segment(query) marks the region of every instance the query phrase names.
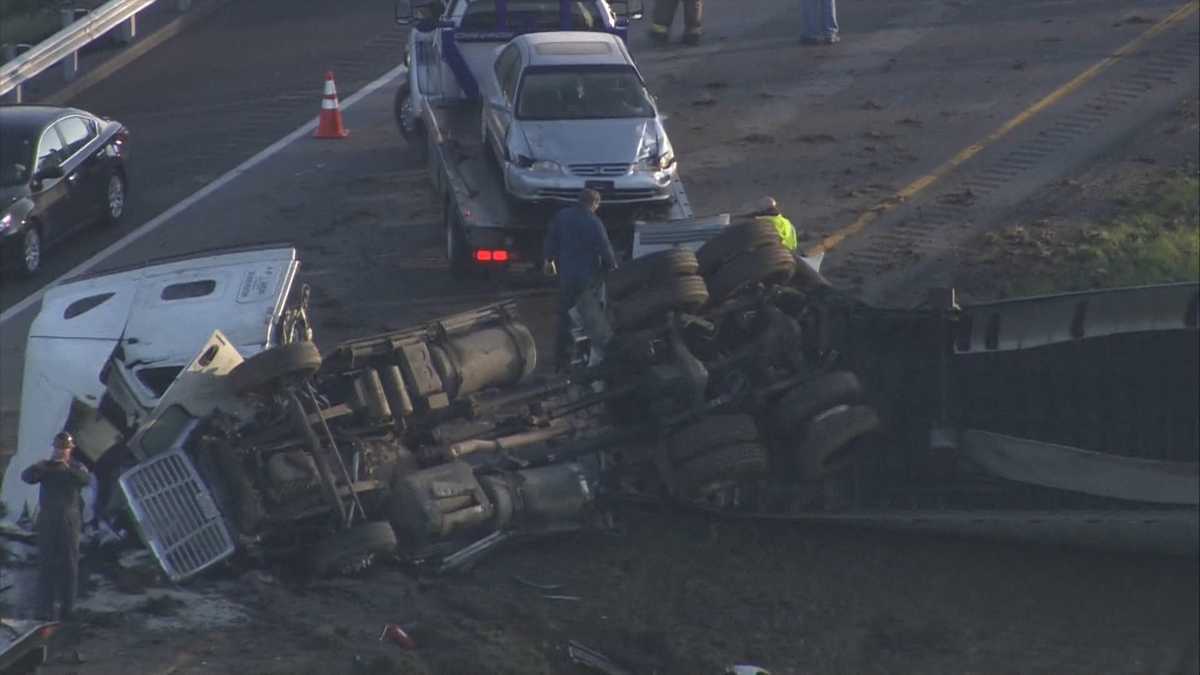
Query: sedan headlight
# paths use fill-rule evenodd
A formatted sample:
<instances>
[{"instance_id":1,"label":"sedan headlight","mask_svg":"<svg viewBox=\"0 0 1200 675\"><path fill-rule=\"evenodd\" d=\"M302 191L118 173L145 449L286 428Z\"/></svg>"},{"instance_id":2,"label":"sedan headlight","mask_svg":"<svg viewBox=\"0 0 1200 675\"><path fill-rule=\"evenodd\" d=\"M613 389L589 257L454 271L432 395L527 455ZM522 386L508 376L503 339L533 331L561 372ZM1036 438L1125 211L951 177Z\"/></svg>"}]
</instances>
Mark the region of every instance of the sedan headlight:
<instances>
[{"instance_id":1,"label":"sedan headlight","mask_svg":"<svg viewBox=\"0 0 1200 675\"><path fill-rule=\"evenodd\" d=\"M11 213L6 213L2 216L0 216L0 232L6 230L11 227L14 221L13 217Z\"/></svg>"},{"instance_id":2,"label":"sedan headlight","mask_svg":"<svg viewBox=\"0 0 1200 675\"><path fill-rule=\"evenodd\" d=\"M552 160L535 160L529 157L522 155L518 155L515 162L516 166L524 170L534 173L556 175L562 174L563 170L561 164Z\"/></svg>"},{"instance_id":3,"label":"sedan headlight","mask_svg":"<svg viewBox=\"0 0 1200 675\"><path fill-rule=\"evenodd\" d=\"M668 147L668 148L658 159L658 168L665 171L670 169L675 163L675 156L672 149Z\"/></svg>"},{"instance_id":4,"label":"sedan headlight","mask_svg":"<svg viewBox=\"0 0 1200 675\"><path fill-rule=\"evenodd\" d=\"M557 175L563 173L562 167L558 162L550 160L540 160L532 163L528 170L534 173Z\"/></svg>"},{"instance_id":5,"label":"sedan headlight","mask_svg":"<svg viewBox=\"0 0 1200 675\"><path fill-rule=\"evenodd\" d=\"M638 166L640 171L655 172L668 170L675 164L675 157L672 149L668 148L665 153L660 154L654 153L639 160Z\"/></svg>"}]
</instances>

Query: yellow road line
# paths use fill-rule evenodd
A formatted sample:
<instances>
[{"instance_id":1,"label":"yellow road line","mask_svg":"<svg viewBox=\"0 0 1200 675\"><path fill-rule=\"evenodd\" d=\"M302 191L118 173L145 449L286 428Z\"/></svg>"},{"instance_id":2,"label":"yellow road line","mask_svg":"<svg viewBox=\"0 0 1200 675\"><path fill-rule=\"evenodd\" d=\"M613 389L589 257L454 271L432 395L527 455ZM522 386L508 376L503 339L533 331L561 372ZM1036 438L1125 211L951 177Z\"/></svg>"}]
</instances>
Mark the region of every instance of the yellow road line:
<instances>
[{"instance_id":1,"label":"yellow road line","mask_svg":"<svg viewBox=\"0 0 1200 675\"><path fill-rule=\"evenodd\" d=\"M829 251L851 236L858 234L883 214L887 213L932 185L990 145L999 140L1046 109L1077 90L1152 38L1188 17L1200 7L1200 0L1191 0L1109 56L1093 65L1048 95L1027 108L979 141L965 148L929 173L917 179L886 200L868 210L852 223L835 231L805 252L810 256Z\"/></svg>"}]
</instances>

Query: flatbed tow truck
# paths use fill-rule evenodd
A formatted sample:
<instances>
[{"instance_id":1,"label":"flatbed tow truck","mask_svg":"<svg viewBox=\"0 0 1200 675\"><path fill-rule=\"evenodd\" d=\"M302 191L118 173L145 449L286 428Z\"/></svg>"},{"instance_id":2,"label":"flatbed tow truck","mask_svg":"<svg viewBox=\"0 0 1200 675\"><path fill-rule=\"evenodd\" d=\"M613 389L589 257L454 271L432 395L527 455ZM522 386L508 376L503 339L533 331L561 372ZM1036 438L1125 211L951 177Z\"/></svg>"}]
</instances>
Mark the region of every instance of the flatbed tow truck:
<instances>
[{"instance_id":1,"label":"flatbed tow truck","mask_svg":"<svg viewBox=\"0 0 1200 675\"><path fill-rule=\"evenodd\" d=\"M430 179L442 209L447 263L457 277L481 270L500 268L516 272L540 268L541 244L554 205L517 205L507 196L503 180L482 138L480 73L492 68L495 50L517 34L553 30L595 30L625 38L630 22L642 17L641 2L613 3L597 0L582 2L460 1L451 3L442 14L431 15L433 3L403 0L396 5L396 22L413 26L405 58L410 70L394 96L398 128L408 143L427 163ZM670 201L652 206L603 206L600 212L619 255L628 258L680 242L700 242L729 221L727 217L696 218L681 179L672 181Z\"/></svg>"}]
</instances>

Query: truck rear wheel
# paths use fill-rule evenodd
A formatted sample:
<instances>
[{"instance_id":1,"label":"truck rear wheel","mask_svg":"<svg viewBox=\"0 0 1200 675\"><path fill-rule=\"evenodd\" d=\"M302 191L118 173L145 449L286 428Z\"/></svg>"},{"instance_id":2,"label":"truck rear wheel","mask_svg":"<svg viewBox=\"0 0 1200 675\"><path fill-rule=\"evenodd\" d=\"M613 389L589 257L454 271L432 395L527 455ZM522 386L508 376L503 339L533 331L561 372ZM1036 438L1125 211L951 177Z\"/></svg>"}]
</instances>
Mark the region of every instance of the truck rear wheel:
<instances>
[{"instance_id":1,"label":"truck rear wheel","mask_svg":"<svg viewBox=\"0 0 1200 675\"><path fill-rule=\"evenodd\" d=\"M765 478L769 470L768 451L760 442L741 442L712 448L679 466L677 470L678 483L689 497L704 497L714 490L725 484L734 483L749 479Z\"/></svg>"},{"instance_id":2,"label":"truck rear wheel","mask_svg":"<svg viewBox=\"0 0 1200 675\"><path fill-rule=\"evenodd\" d=\"M772 224L757 221L732 224L700 247L696 253L701 275L707 277L728 261L743 254L773 243L780 243L780 237Z\"/></svg>"},{"instance_id":3,"label":"truck rear wheel","mask_svg":"<svg viewBox=\"0 0 1200 675\"><path fill-rule=\"evenodd\" d=\"M310 556L313 572L318 576L330 576L336 574L348 574L363 569L371 564L376 555L389 555L396 550L398 543L395 533L390 523L386 521L373 521L360 524L332 535L317 542L312 549Z\"/></svg>"},{"instance_id":4,"label":"truck rear wheel","mask_svg":"<svg viewBox=\"0 0 1200 675\"><path fill-rule=\"evenodd\" d=\"M864 405L841 405L825 411L815 417L809 424L805 440L799 450L798 461L806 478L813 479L822 478L842 468L850 462L853 441L874 431L881 424L878 415L872 407Z\"/></svg>"},{"instance_id":5,"label":"truck rear wheel","mask_svg":"<svg viewBox=\"0 0 1200 675\"><path fill-rule=\"evenodd\" d=\"M672 310L695 311L708 302L709 294L703 279L694 275L669 278L660 285L645 289L644 293L627 296L624 301L612 304L612 313L616 330L626 330L638 327Z\"/></svg>"},{"instance_id":6,"label":"truck rear wheel","mask_svg":"<svg viewBox=\"0 0 1200 675\"><path fill-rule=\"evenodd\" d=\"M699 267L695 254L689 250L681 248L674 248L629 261L609 274L606 284L606 288L609 298L613 300L621 299L642 287L666 279L697 274Z\"/></svg>"},{"instance_id":7,"label":"truck rear wheel","mask_svg":"<svg viewBox=\"0 0 1200 675\"><path fill-rule=\"evenodd\" d=\"M709 279L709 287L712 297L718 302L727 298L744 288L760 283L772 284L786 282L794 274L796 262L791 253L777 241L739 256L720 266Z\"/></svg>"}]
</instances>

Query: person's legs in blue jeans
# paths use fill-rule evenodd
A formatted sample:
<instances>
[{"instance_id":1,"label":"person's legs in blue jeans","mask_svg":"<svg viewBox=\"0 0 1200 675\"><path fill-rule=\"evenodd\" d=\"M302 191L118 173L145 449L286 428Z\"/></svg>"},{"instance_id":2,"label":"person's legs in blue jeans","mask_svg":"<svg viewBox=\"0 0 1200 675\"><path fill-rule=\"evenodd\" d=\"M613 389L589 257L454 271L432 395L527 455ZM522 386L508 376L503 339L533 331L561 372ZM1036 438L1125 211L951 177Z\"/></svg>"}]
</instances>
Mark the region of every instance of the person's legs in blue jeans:
<instances>
[{"instance_id":1,"label":"person's legs in blue jeans","mask_svg":"<svg viewBox=\"0 0 1200 675\"><path fill-rule=\"evenodd\" d=\"M825 0L801 0L801 12L802 30L801 37L803 42L814 43L820 41L823 36L822 29L822 11L821 4Z\"/></svg>"},{"instance_id":2,"label":"person's legs in blue jeans","mask_svg":"<svg viewBox=\"0 0 1200 675\"><path fill-rule=\"evenodd\" d=\"M826 41L835 42L838 40L839 27L837 19L836 4L836 0L819 0L821 7L821 19L820 34Z\"/></svg>"}]
</instances>

